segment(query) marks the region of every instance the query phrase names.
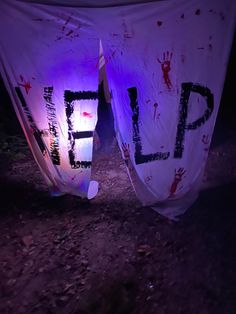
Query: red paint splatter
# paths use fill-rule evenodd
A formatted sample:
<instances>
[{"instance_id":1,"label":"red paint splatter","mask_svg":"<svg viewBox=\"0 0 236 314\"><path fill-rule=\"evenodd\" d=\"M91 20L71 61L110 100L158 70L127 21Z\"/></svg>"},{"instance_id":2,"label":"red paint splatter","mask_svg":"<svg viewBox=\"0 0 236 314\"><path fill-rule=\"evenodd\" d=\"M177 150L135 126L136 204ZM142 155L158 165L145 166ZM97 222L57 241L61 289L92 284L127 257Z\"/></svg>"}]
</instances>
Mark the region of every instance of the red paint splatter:
<instances>
[{"instance_id":1,"label":"red paint splatter","mask_svg":"<svg viewBox=\"0 0 236 314\"><path fill-rule=\"evenodd\" d=\"M79 35L79 31L81 27L80 23L79 25L78 23L77 28L75 27L74 26L72 30L70 26L71 25L68 25L71 19L72 19L72 15L69 15L66 20L64 18L60 18L59 20L64 19L64 23L60 29L61 33L60 35L56 37L55 41L58 41L64 38L71 40L75 38L81 36Z\"/></svg>"},{"instance_id":2,"label":"red paint splatter","mask_svg":"<svg viewBox=\"0 0 236 314\"><path fill-rule=\"evenodd\" d=\"M154 103L153 107L154 105L154 110L153 119L156 120L157 119L158 120L160 116L160 113L157 112L158 105L159 104L155 103Z\"/></svg>"},{"instance_id":3,"label":"red paint splatter","mask_svg":"<svg viewBox=\"0 0 236 314\"><path fill-rule=\"evenodd\" d=\"M105 58L105 62L106 64L112 60L114 57L115 59L116 53L117 55L117 50L113 50L113 52L111 49L111 52L109 56L108 55L108 59Z\"/></svg>"},{"instance_id":4,"label":"red paint splatter","mask_svg":"<svg viewBox=\"0 0 236 314\"><path fill-rule=\"evenodd\" d=\"M208 47L209 51L212 51L212 47L213 48L211 43L210 45L209 43Z\"/></svg>"},{"instance_id":5,"label":"red paint splatter","mask_svg":"<svg viewBox=\"0 0 236 314\"><path fill-rule=\"evenodd\" d=\"M158 61L161 65L161 67L163 74L164 81L166 85L169 90L172 88L172 84L169 75L169 73L171 69L171 61L173 53L168 51L165 53L164 51L163 56L163 60L161 61L158 59L157 58Z\"/></svg>"},{"instance_id":6,"label":"red paint splatter","mask_svg":"<svg viewBox=\"0 0 236 314\"><path fill-rule=\"evenodd\" d=\"M131 33L125 32L127 33L124 33L123 37L124 35L124 38L128 39L133 38L133 35Z\"/></svg>"},{"instance_id":7,"label":"red paint splatter","mask_svg":"<svg viewBox=\"0 0 236 314\"><path fill-rule=\"evenodd\" d=\"M147 185L149 181L150 182L152 180L152 176L147 176L144 181L145 181L145 182Z\"/></svg>"},{"instance_id":8,"label":"red paint splatter","mask_svg":"<svg viewBox=\"0 0 236 314\"><path fill-rule=\"evenodd\" d=\"M129 32L131 31L128 31L128 28L126 23L125 20L124 20L122 24L123 30L123 37L124 39L128 39L133 38L133 31Z\"/></svg>"},{"instance_id":9,"label":"red paint splatter","mask_svg":"<svg viewBox=\"0 0 236 314\"><path fill-rule=\"evenodd\" d=\"M25 88L26 95L27 94L28 94L30 89L32 88L32 87L29 81L26 81L22 75L20 75L20 79L22 83L19 83L18 81L19 86L21 86Z\"/></svg>"},{"instance_id":10,"label":"red paint splatter","mask_svg":"<svg viewBox=\"0 0 236 314\"><path fill-rule=\"evenodd\" d=\"M204 151L208 151L209 150L209 146L210 140L209 139L209 135L203 135L201 140L204 145L205 146Z\"/></svg>"},{"instance_id":11,"label":"red paint splatter","mask_svg":"<svg viewBox=\"0 0 236 314\"><path fill-rule=\"evenodd\" d=\"M82 113L82 116L85 117L92 118L92 114L85 111L85 112Z\"/></svg>"},{"instance_id":12,"label":"red paint splatter","mask_svg":"<svg viewBox=\"0 0 236 314\"><path fill-rule=\"evenodd\" d=\"M200 9L198 9L195 11L195 15L200 15L200 11L201 13Z\"/></svg>"},{"instance_id":13,"label":"red paint splatter","mask_svg":"<svg viewBox=\"0 0 236 314\"><path fill-rule=\"evenodd\" d=\"M62 31L64 31L67 24L68 24L72 17L72 16L73 15L69 16L62 27Z\"/></svg>"},{"instance_id":14,"label":"red paint splatter","mask_svg":"<svg viewBox=\"0 0 236 314\"><path fill-rule=\"evenodd\" d=\"M203 144L207 144L208 146L209 142L209 136L207 135L203 135L202 138L202 142Z\"/></svg>"},{"instance_id":15,"label":"red paint splatter","mask_svg":"<svg viewBox=\"0 0 236 314\"><path fill-rule=\"evenodd\" d=\"M65 35L67 36L69 36L75 31L71 30Z\"/></svg>"},{"instance_id":16,"label":"red paint splatter","mask_svg":"<svg viewBox=\"0 0 236 314\"><path fill-rule=\"evenodd\" d=\"M161 21L157 21L157 26L161 27L160 26L164 23Z\"/></svg>"},{"instance_id":17,"label":"red paint splatter","mask_svg":"<svg viewBox=\"0 0 236 314\"><path fill-rule=\"evenodd\" d=\"M151 100L149 99L147 100L146 101L147 104L150 103Z\"/></svg>"},{"instance_id":18,"label":"red paint splatter","mask_svg":"<svg viewBox=\"0 0 236 314\"><path fill-rule=\"evenodd\" d=\"M179 168L177 171L175 168L175 172L174 179L171 186L170 191L170 196L173 196L175 193L180 182L181 182L186 171L186 170L183 169L185 168Z\"/></svg>"},{"instance_id":19,"label":"red paint splatter","mask_svg":"<svg viewBox=\"0 0 236 314\"><path fill-rule=\"evenodd\" d=\"M34 21L45 22L50 22L54 21L54 19L50 19L36 18L31 19Z\"/></svg>"},{"instance_id":20,"label":"red paint splatter","mask_svg":"<svg viewBox=\"0 0 236 314\"><path fill-rule=\"evenodd\" d=\"M30 133L33 134L34 134L35 130L34 128L30 127Z\"/></svg>"},{"instance_id":21,"label":"red paint splatter","mask_svg":"<svg viewBox=\"0 0 236 314\"><path fill-rule=\"evenodd\" d=\"M181 18L184 19L185 15L183 14L182 13Z\"/></svg>"},{"instance_id":22,"label":"red paint splatter","mask_svg":"<svg viewBox=\"0 0 236 314\"><path fill-rule=\"evenodd\" d=\"M165 148L164 147L164 145L160 146L161 149Z\"/></svg>"}]
</instances>

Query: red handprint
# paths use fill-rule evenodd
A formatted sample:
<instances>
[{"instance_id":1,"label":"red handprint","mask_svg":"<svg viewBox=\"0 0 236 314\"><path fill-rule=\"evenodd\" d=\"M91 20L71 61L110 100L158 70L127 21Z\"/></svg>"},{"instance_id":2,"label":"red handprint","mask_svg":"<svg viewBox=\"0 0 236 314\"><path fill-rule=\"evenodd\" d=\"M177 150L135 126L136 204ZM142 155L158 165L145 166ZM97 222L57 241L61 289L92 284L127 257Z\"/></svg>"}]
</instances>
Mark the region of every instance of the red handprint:
<instances>
[{"instance_id":1,"label":"red handprint","mask_svg":"<svg viewBox=\"0 0 236 314\"><path fill-rule=\"evenodd\" d=\"M169 73L171 69L171 61L173 53L168 51L165 53L164 51L163 56L163 60L161 61L158 59L157 58L158 61L161 65L161 67L163 74L164 81L168 89L170 89L172 88L172 84L169 77Z\"/></svg>"},{"instance_id":2,"label":"red handprint","mask_svg":"<svg viewBox=\"0 0 236 314\"><path fill-rule=\"evenodd\" d=\"M177 189L178 185L182 180L184 173L185 175L186 170L183 169L185 168L179 168L177 171L175 168L175 174L174 179L171 186L170 191L170 196L173 196L175 193Z\"/></svg>"},{"instance_id":3,"label":"red handprint","mask_svg":"<svg viewBox=\"0 0 236 314\"><path fill-rule=\"evenodd\" d=\"M21 83L18 82L19 86L21 86L25 88L26 94L28 94L30 89L32 88L32 87L29 81L28 82L24 79L22 75L20 75L20 77Z\"/></svg>"}]
</instances>

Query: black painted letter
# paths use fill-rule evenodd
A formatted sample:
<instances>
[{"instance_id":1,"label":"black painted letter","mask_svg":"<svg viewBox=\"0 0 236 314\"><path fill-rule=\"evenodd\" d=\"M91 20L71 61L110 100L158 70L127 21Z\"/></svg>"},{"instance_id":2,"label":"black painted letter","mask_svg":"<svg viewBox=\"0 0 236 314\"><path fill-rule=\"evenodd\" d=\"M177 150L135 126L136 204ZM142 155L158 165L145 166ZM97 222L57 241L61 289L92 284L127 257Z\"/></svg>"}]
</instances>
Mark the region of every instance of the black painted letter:
<instances>
[{"instance_id":1,"label":"black painted letter","mask_svg":"<svg viewBox=\"0 0 236 314\"><path fill-rule=\"evenodd\" d=\"M214 100L213 95L209 89L198 84L188 83L182 83L181 97L180 99L179 116L177 130L176 140L175 145L174 158L181 158L183 154L184 146L184 139L186 130L193 130L198 128L202 125L208 120L212 113L214 106ZM202 116L191 123L187 124L188 108L189 97L191 92L198 93L205 98L207 104L207 108Z\"/></svg>"},{"instance_id":2,"label":"black painted letter","mask_svg":"<svg viewBox=\"0 0 236 314\"><path fill-rule=\"evenodd\" d=\"M57 123L56 113L56 107L52 100L53 91L53 87L49 87L44 87L44 93L43 97L45 101L47 116L49 129L50 137L50 154L52 162L56 165L60 165L59 143L58 122Z\"/></svg>"},{"instance_id":3,"label":"black painted letter","mask_svg":"<svg viewBox=\"0 0 236 314\"><path fill-rule=\"evenodd\" d=\"M27 104L19 87L15 87L15 90L21 102L22 107L26 116L28 120L29 125L36 141L41 151L44 156L46 155L46 147L42 139L42 132L39 130L38 129L33 118L29 108Z\"/></svg>"},{"instance_id":4,"label":"black painted letter","mask_svg":"<svg viewBox=\"0 0 236 314\"><path fill-rule=\"evenodd\" d=\"M137 100L137 87L133 87L128 89L129 96L130 100L130 105L133 113L132 117L133 133L133 141L135 145L135 162L136 164L140 164L149 162L157 160L165 160L169 157L170 153L168 152L159 152L152 154L148 154L146 155L142 154L142 146L141 139L139 131L139 106Z\"/></svg>"}]
</instances>

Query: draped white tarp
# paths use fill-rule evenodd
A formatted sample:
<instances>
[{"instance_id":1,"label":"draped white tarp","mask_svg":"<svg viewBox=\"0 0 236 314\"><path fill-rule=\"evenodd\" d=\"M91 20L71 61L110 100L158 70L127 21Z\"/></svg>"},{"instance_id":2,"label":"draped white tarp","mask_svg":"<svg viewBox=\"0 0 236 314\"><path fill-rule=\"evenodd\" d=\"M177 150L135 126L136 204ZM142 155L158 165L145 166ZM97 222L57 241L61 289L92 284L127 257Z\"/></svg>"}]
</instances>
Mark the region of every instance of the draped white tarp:
<instances>
[{"instance_id":1,"label":"draped white tarp","mask_svg":"<svg viewBox=\"0 0 236 314\"><path fill-rule=\"evenodd\" d=\"M0 70L15 109L35 158L53 193L69 193L88 198L92 156L93 134L97 122L98 80L99 67L106 65L108 79L111 93L116 135L126 163L132 183L138 197L144 205L152 205L159 212L171 218L183 213L197 197L202 177L217 114L235 25L236 9L235 2L230 0L199 0L127 1L84 1L48 0L28 1L6 0L0 2ZM99 42L103 43L104 59L101 55L99 63Z\"/></svg>"}]
</instances>

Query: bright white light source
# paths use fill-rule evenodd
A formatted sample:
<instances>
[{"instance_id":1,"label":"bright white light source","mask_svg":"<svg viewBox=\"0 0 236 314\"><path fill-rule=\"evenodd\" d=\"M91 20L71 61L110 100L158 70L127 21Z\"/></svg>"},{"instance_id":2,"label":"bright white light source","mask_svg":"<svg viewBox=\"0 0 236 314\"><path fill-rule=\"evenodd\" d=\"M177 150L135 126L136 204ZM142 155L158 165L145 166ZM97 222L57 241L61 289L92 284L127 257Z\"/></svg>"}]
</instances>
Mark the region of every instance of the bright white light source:
<instances>
[{"instance_id":1,"label":"bright white light source","mask_svg":"<svg viewBox=\"0 0 236 314\"><path fill-rule=\"evenodd\" d=\"M90 181L88 192L87 197L88 199L92 199L93 198L97 195L98 191L99 183L96 181Z\"/></svg>"}]
</instances>

